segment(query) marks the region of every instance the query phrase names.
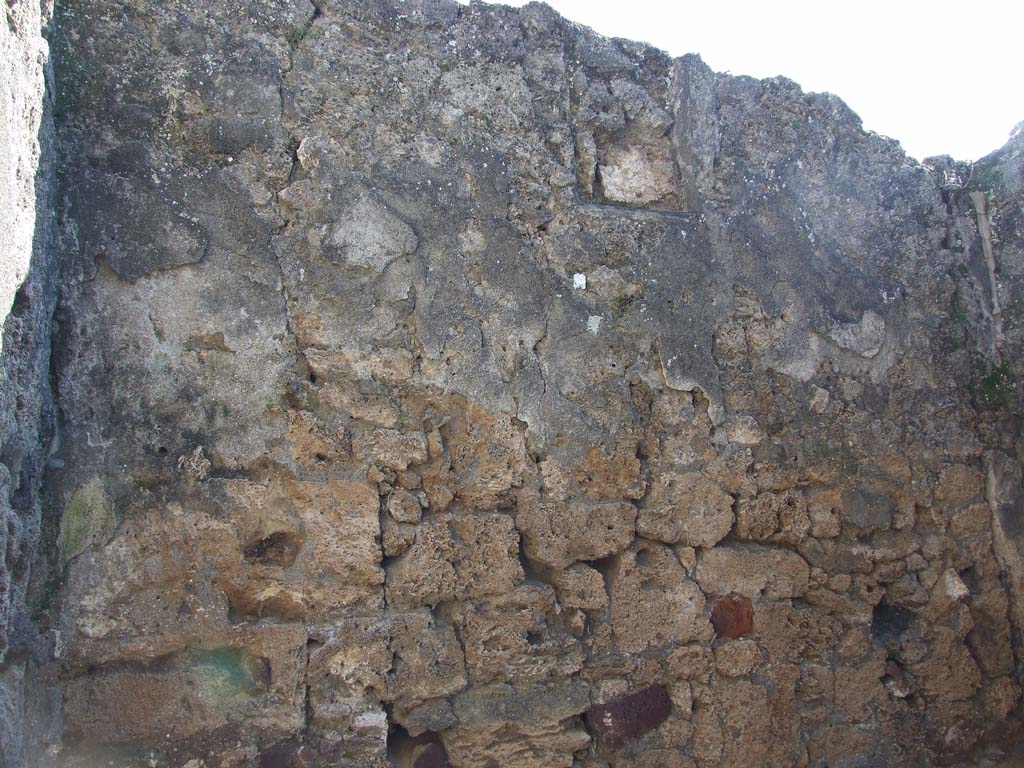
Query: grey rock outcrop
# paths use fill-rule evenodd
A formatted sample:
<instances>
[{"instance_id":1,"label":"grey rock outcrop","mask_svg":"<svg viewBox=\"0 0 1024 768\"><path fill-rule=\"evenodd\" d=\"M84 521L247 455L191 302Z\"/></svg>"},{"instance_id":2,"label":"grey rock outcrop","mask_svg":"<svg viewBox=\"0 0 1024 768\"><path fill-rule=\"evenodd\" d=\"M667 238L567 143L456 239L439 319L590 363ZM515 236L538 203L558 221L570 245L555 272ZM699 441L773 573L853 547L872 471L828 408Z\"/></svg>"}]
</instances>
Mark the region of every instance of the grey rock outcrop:
<instances>
[{"instance_id":1,"label":"grey rock outcrop","mask_svg":"<svg viewBox=\"0 0 1024 768\"><path fill-rule=\"evenodd\" d=\"M792 82L715 75L695 56L673 59L644 45L602 38L535 3L518 10L435 0L246 0L240 3L66 0L57 7L56 80L61 272L52 356L47 339L56 286L41 277L31 383L32 431L20 431L34 519L44 464L45 527L32 573L32 642L12 691L33 675L36 764L539 767L957 764L1014 732L1019 703L1024 535L1020 522L1024 135L972 166L941 157L917 164L892 141L869 133L837 97L804 93ZM49 440L49 369L61 412L59 441Z\"/></svg>"},{"instance_id":2,"label":"grey rock outcrop","mask_svg":"<svg viewBox=\"0 0 1024 768\"><path fill-rule=\"evenodd\" d=\"M0 764L17 766L25 761L26 698L45 707L45 701L35 701L33 660L47 658L47 642L34 623L28 597L32 561L41 532L42 509L40 490L55 425L49 379L51 323L58 292L58 266L54 209L55 181L55 153L51 107L52 79L47 42L42 35L52 9L45 3L12 0L4 5L4 20L0 24L0 208L4 220L0 231Z\"/></svg>"}]
</instances>

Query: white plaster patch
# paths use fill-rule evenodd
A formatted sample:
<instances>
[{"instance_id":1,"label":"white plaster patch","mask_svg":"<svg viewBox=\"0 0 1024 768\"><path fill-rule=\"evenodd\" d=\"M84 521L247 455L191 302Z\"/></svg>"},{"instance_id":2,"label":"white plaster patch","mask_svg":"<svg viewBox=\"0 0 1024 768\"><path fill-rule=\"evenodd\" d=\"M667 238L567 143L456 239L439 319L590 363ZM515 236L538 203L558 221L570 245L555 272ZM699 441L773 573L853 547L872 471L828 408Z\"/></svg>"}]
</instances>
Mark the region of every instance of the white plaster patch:
<instances>
[{"instance_id":1,"label":"white plaster patch","mask_svg":"<svg viewBox=\"0 0 1024 768\"><path fill-rule=\"evenodd\" d=\"M970 595L970 590L958 575L956 571L951 568L945 571L944 576L944 588L946 596L953 602L958 602L964 599Z\"/></svg>"},{"instance_id":2,"label":"white plaster patch","mask_svg":"<svg viewBox=\"0 0 1024 768\"><path fill-rule=\"evenodd\" d=\"M822 414L828 406L830 399L830 393L826 390L812 385L812 396L810 400L810 410L817 414Z\"/></svg>"},{"instance_id":3,"label":"white plaster patch","mask_svg":"<svg viewBox=\"0 0 1024 768\"><path fill-rule=\"evenodd\" d=\"M742 445L751 446L759 444L766 436L754 418L748 415L741 415L734 418L728 426L727 433L730 442Z\"/></svg>"},{"instance_id":4,"label":"white plaster patch","mask_svg":"<svg viewBox=\"0 0 1024 768\"><path fill-rule=\"evenodd\" d=\"M592 316L594 315L588 317L587 328L591 333L596 335L599 331L603 318L599 316Z\"/></svg>"},{"instance_id":5,"label":"white plaster patch","mask_svg":"<svg viewBox=\"0 0 1024 768\"><path fill-rule=\"evenodd\" d=\"M575 273L573 276L573 288L579 290L585 290L587 286L587 278L585 274L581 273Z\"/></svg>"},{"instance_id":6,"label":"white plaster patch","mask_svg":"<svg viewBox=\"0 0 1024 768\"><path fill-rule=\"evenodd\" d=\"M811 333L807 333L805 340L796 335L788 339L779 360L773 364L774 368L785 375L803 382L807 382L816 374L818 367L824 356L821 348L822 344L819 338Z\"/></svg>"},{"instance_id":7,"label":"white plaster patch","mask_svg":"<svg viewBox=\"0 0 1024 768\"><path fill-rule=\"evenodd\" d=\"M385 712L381 711L368 711L356 714L352 721L354 729L366 731L386 731L387 727L387 716Z\"/></svg>"},{"instance_id":8,"label":"white plaster patch","mask_svg":"<svg viewBox=\"0 0 1024 768\"><path fill-rule=\"evenodd\" d=\"M334 228L329 240L335 252L330 255L332 261L367 268L380 273L398 257L414 253L419 242L414 231L388 208L364 194L345 208L340 221Z\"/></svg>"},{"instance_id":9,"label":"white plaster patch","mask_svg":"<svg viewBox=\"0 0 1024 768\"><path fill-rule=\"evenodd\" d=\"M653 152L645 146L616 146L608 149L605 161L598 167L605 198L630 205L649 205L676 193L675 173L669 152Z\"/></svg>"}]
</instances>

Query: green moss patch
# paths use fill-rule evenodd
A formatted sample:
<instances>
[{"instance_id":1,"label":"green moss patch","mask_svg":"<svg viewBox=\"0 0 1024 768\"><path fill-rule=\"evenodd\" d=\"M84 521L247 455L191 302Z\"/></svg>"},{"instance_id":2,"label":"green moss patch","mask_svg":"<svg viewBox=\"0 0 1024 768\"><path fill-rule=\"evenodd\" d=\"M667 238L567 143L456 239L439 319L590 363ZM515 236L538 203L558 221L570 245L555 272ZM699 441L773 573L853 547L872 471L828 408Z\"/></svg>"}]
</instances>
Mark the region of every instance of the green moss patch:
<instances>
[{"instance_id":1,"label":"green moss patch","mask_svg":"<svg viewBox=\"0 0 1024 768\"><path fill-rule=\"evenodd\" d=\"M106 494L98 478L80 488L73 494L62 515L57 542L60 556L60 564L62 568L69 562L94 544L104 543L113 533L117 522L112 503Z\"/></svg>"},{"instance_id":2,"label":"green moss patch","mask_svg":"<svg viewBox=\"0 0 1024 768\"><path fill-rule=\"evenodd\" d=\"M266 676L270 670L257 669L259 661L251 659L239 649L227 647L199 652L193 658L191 663L192 673L196 678L202 694L215 700L226 699L241 695L251 696L266 687Z\"/></svg>"},{"instance_id":3,"label":"green moss patch","mask_svg":"<svg viewBox=\"0 0 1024 768\"><path fill-rule=\"evenodd\" d=\"M298 48L310 31L308 27L292 26L286 31L286 38L290 46L293 50Z\"/></svg>"},{"instance_id":4,"label":"green moss patch","mask_svg":"<svg viewBox=\"0 0 1024 768\"><path fill-rule=\"evenodd\" d=\"M993 368L981 379L975 388L975 397L979 406L991 409L995 409L1007 406L1012 402L1015 384L1007 362L1001 365Z\"/></svg>"}]
</instances>

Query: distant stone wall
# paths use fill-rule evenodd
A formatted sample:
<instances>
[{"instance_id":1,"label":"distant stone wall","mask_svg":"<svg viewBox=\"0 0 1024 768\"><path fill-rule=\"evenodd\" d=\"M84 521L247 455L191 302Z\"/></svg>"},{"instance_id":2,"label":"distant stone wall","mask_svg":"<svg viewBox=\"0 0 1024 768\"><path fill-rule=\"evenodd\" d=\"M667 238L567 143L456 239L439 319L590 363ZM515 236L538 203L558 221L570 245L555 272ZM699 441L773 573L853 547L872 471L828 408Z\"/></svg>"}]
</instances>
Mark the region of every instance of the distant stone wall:
<instances>
[{"instance_id":1,"label":"distant stone wall","mask_svg":"<svg viewBox=\"0 0 1024 768\"><path fill-rule=\"evenodd\" d=\"M51 15L45 3L10 0L3 5L4 20L0 22L0 763L17 766L23 759L22 747L25 719L23 703L29 664L38 641L26 603L32 558L40 532L40 484L52 430L52 408L49 385L50 329L57 289L53 209L54 177L53 131L47 83L50 76L49 47L41 34Z\"/></svg>"},{"instance_id":2,"label":"distant stone wall","mask_svg":"<svg viewBox=\"0 0 1024 768\"><path fill-rule=\"evenodd\" d=\"M67 0L59 7L56 106L61 156L62 286L52 370L62 415L45 482L48 528L32 587L38 647L53 660L38 669L60 730L37 760L67 765L538 768L921 765L971 762L986 744L1009 744L1020 699L1022 326L1021 136L973 169L941 158L924 167L872 133L834 96L802 93L794 82L718 76L695 57L674 59L641 44L603 39L536 4L518 10L433 0L134 0L122 3Z\"/></svg>"}]
</instances>

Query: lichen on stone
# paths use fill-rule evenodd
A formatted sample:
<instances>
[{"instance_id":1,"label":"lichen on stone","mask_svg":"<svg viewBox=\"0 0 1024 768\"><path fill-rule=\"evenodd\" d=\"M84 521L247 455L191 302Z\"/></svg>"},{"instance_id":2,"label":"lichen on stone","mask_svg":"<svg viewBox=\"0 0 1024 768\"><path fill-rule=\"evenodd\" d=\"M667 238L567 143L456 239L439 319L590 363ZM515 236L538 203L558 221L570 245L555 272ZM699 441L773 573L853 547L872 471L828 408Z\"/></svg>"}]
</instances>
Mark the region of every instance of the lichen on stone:
<instances>
[{"instance_id":1,"label":"lichen on stone","mask_svg":"<svg viewBox=\"0 0 1024 768\"><path fill-rule=\"evenodd\" d=\"M117 521L112 503L105 491L102 482L97 478L75 491L66 505L62 514L57 542L61 564L64 566L91 546L103 544L113 534Z\"/></svg>"}]
</instances>

